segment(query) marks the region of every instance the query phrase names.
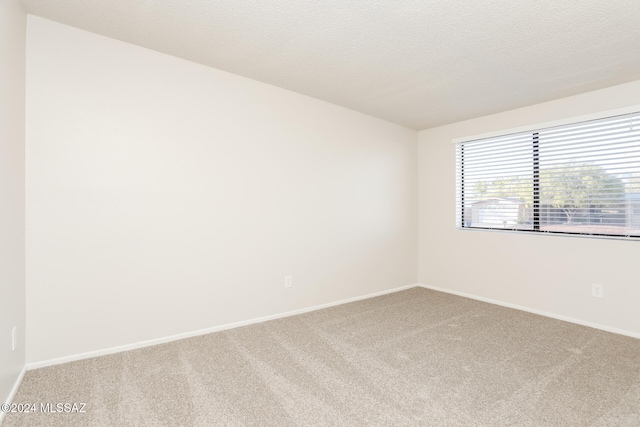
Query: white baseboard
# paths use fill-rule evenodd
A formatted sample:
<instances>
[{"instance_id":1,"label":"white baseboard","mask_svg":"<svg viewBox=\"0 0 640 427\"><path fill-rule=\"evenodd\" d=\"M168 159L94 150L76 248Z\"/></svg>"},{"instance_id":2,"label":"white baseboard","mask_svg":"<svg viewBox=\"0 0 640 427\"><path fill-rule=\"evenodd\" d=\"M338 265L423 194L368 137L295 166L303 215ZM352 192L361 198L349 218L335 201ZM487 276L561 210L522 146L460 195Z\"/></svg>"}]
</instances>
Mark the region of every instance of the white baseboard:
<instances>
[{"instance_id":1,"label":"white baseboard","mask_svg":"<svg viewBox=\"0 0 640 427\"><path fill-rule=\"evenodd\" d=\"M607 326L570 317L531 308L528 307L488 298L466 293L424 284L418 284L418 286L425 288L468 298L497 305L515 309L539 315L585 326L635 338L640 338L640 333L620 329Z\"/></svg>"},{"instance_id":2,"label":"white baseboard","mask_svg":"<svg viewBox=\"0 0 640 427\"><path fill-rule=\"evenodd\" d=\"M272 315L216 326L208 328L155 339L143 341L125 345L98 350L41 361L27 363L26 369L30 370L85 359L117 353L160 344L221 331L248 325L296 315L331 307L374 297L392 293L420 286L419 284L412 284L387 290L319 305Z\"/></svg>"},{"instance_id":3,"label":"white baseboard","mask_svg":"<svg viewBox=\"0 0 640 427\"><path fill-rule=\"evenodd\" d=\"M6 401L0 403L6 403L11 404L13 401L27 370L27 366L24 366L14 384L8 396ZM0 426L3 421L6 414L4 411L0 411Z\"/></svg>"}]
</instances>

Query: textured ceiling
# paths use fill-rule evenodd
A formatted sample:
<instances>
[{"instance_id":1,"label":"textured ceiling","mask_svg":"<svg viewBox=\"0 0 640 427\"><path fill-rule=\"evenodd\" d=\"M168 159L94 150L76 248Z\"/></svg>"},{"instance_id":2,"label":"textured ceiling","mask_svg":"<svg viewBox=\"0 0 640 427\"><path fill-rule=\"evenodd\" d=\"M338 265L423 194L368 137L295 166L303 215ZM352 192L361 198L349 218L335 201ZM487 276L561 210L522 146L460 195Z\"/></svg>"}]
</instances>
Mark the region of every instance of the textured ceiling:
<instances>
[{"instance_id":1,"label":"textured ceiling","mask_svg":"<svg viewBox=\"0 0 640 427\"><path fill-rule=\"evenodd\" d=\"M285 88L416 129L423 129L640 79L640 0L494 0L472 1L431 0L105 0L23 0L29 13Z\"/></svg>"}]
</instances>

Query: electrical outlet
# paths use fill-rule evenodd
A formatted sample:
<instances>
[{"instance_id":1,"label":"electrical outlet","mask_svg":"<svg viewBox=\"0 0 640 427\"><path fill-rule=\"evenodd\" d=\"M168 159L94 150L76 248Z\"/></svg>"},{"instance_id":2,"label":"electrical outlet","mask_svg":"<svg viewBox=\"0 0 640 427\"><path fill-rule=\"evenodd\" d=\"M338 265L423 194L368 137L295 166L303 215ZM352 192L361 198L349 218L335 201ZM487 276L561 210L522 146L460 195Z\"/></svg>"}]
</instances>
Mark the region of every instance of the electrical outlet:
<instances>
[{"instance_id":1,"label":"electrical outlet","mask_svg":"<svg viewBox=\"0 0 640 427\"><path fill-rule=\"evenodd\" d=\"M592 296L598 298L603 298L603 285L599 284L592 284Z\"/></svg>"},{"instance_id":2,"label":"electrical outlet","mask_svg":"<svg viewBox=\"0 0 640 427\"><path fill-rule=\"evenodd\" d=\"M12 330L12 335L11 333L12 339L12 351L15 351L17 346L17 327L14 327Z\"/></svg>"},{"instance_id":3,"label":"electrical outlet","mask_svg":"<svg viewBox=\"0 0 640 427\"><path fill-rule=\"evenodd\" d=\"M291 275L287 275L286 277L285 275L285 288L291 288L293 286L292 281L292 277Z\"/></svg>"}]
</instances>

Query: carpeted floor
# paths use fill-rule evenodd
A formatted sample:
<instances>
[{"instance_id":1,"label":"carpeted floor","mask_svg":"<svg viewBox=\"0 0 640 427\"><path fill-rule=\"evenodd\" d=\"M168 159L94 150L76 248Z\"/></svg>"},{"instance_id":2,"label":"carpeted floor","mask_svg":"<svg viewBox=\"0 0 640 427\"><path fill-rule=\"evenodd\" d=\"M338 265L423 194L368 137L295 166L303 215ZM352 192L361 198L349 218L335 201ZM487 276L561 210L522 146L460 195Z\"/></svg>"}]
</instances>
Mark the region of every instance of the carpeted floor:
<instances>
[{"instance_id":1,"label":"carpeted floor","mask_svg":"<svg viewBox=\"0 0 640 427\"><path fill-rule=\"evenodd\" d=\"M245 425L282 426L640 426L640 340L430 290L415 288L404 291L301 315L141 349L27 372L14 403L37 403L37 413L7 414L4 426L241 426ZM82 413L40 413L40 403L87 403Z\"/></svg>"}]
</instances>

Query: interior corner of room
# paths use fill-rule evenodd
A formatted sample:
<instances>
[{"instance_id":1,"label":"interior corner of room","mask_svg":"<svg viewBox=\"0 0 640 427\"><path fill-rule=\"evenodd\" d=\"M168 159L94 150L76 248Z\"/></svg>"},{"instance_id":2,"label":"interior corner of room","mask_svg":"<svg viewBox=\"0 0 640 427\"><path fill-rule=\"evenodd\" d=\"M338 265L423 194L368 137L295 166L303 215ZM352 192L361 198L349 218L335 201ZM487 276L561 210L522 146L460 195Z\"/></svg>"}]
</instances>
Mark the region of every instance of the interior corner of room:
<instances>
[{"instance_id":1,"label":"interior corner of room","mask_svg":"<svg viewBox=\"0 0 640 427\"><path fill-rule=\"evenodd\" d=\"M638 105L640 79L419 130L288 90L29 14L19 0L0 2L0 236L0 402L12 399L26 370L187 337L419 286L426 287L639 338L638 242L483 232L461 232L455 228L455 148L453 139ZM592 298L592 283L603 284L604 298Z\"/></svg>"}]
</instances>

